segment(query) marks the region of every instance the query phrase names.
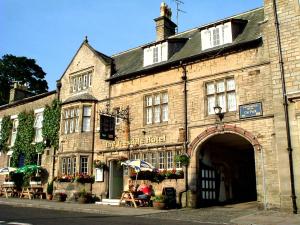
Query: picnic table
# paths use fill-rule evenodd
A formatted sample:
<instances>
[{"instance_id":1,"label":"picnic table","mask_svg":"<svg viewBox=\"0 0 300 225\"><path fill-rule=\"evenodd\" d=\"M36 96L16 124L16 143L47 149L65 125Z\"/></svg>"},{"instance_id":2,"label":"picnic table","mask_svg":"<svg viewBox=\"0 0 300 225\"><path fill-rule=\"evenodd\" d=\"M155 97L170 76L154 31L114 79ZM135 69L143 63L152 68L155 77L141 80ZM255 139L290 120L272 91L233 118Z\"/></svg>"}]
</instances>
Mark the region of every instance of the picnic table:
<instances>
[{"instance_id":1,"label":"picnic table","mask_svg":"<svg viewBox=\"0 0 300 225\"><path fill-rule=\"evenodd\" d=\"M132 207L133 205L136 209L138 207L137 203L141 203L141 202L145 205L149 205L149 200L151 199L140 198L136 197L136 193L135 192L127 191L123 191L122 196L121 194L120 202L124 201L127 202L132 203Z\"/></svg>"},{"instance_id":2,"label":"picnic table","mask_svg":"<svg viewBox=\"0 0 300 225\"><path fill-rule=\"evenodd\" d=\"M19 194L17 189L14 183L15 182L5 182L1 185L3 186L1 186L6 198L10 197L9 196L9 195L12 196L18 196L18 194Z\"/></svg>"},{"instance_id":3,"label":"picnic table","mask_svg":"<svg viewBox=\"0 0 300 225\"><path fill-rule=\"evenodd\" d=\"M38 197L41 199L46 195L44 191L43 193L43 189L42 185L32 185L28 187L24 187L23 186L22 191L20 195L20 198L23 198L28 197L30 199Z\"/></svg>"}]
</instances>

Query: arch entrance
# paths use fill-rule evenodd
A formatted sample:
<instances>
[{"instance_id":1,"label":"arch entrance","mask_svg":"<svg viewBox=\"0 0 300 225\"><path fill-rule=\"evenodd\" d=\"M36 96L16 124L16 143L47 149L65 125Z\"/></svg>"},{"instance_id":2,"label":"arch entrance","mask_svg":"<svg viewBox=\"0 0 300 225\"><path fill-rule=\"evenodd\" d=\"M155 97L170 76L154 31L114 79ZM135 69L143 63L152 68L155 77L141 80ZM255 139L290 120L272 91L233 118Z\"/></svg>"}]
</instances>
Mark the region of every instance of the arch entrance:
<instances>
[{"instance_id":1,"label":"arch entrance","mask_svg":"<svg viewBox=\"0 0 300 225\"><path fill-rule=\"evenodd\" d=\"M215 205L253 201L257 200L256 182L255 163L254 146L244 137L235 133L229 132L227 133L223 131L222 133L217 133L209 137L198 146L196 150L197 198L197 205L200 207Z\"/></svg>"}]
</instances>

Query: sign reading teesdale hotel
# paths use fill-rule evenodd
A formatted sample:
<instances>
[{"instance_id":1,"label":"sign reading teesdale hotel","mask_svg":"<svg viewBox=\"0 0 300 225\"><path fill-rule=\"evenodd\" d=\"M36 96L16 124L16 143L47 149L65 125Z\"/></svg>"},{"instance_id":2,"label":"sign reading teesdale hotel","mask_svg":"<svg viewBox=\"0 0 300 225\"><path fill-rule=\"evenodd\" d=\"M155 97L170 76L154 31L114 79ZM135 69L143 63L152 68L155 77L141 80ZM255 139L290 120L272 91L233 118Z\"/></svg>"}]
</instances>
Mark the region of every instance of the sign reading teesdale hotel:
<instances>
[{"instance_id":1,"label":"sign reading teesdale hotel","mask_svg":"<svg viewBox=\"0 0 300 225\"><path fill-rule=\"evenodd\" d=\"M106 147L109 148L123 147L134 146L138 146L148 144L154 144L165 143L166 141L166 135L162 135L164 136L149 136L142 138L133 138L129 141L121 140L110 142L106 142Z\"/></svg>"}]
</instances>

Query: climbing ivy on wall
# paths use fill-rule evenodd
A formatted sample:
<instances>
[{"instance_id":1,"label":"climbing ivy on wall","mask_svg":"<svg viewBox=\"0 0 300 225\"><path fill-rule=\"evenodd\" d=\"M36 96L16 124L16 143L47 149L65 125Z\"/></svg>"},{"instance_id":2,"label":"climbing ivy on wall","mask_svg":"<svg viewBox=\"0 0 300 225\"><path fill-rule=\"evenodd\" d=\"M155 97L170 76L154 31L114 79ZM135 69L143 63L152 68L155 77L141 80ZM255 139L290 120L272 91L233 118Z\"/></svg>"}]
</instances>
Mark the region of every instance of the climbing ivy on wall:
<instances>
[{"instance_id":1,"label":"climbing ivy on wall","mask_svg":"<svg viewBox=\"0 0 300 225\"><path fill-rule=\"evenodd\" d=\"M0 151L4 152L4 153L8 151L9 150L8 145L8 141L11 133L12 127L12 122L10 118L10 116L4 116L2 119L2 126L0 136Z\"/></svg>"},{"instance_id":2,"label":"climbing ivy on wall","mask_svg":"<svg viewBox=\"0 0 300 225\"><path fill-rule=\"evenodd\" d=\"M32 111L30 112L21 112L18 116L19 126L18 124L16 139L13 147L12 148L13 152L12 156L11 163L13 167L18 167L19 158L21 154L24 155L24 160L25 164L35 164L36 162L36 151L35 147L32 143L35 134L34 125L34 115Z\"/></svg>"},{"instance_id":3,"label":"climbing ivy on wall","mask_svg":"<svg viewBox=\"0 0 300 225\"><path fill-rule=\"evenodd\" d=\"M51 105L52 106L46 106L44 112L43 119L43 123L42 134L45 141L46 139L47 144L51 145L54 149L58 149L59 143L59 138L60 120L60 116L61 110L60 103L58 100L54 100Z\"/></svg>"}]
</instances>

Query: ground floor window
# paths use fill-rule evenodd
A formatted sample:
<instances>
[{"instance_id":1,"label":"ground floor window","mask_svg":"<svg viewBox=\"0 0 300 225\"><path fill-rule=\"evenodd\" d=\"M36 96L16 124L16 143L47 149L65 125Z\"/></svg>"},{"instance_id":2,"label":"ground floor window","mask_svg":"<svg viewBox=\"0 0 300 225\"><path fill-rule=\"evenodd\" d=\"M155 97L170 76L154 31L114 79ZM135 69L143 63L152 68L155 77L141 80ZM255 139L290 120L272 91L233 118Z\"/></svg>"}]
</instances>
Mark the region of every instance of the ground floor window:
<instances>
[{"instance_id":1,"label":"ground floor window","mask_svg":"<svg viewBox=\"0 0 300 225\"><path fill-rule=\"evenodd\" d=\"M81 156L80 159L80 173L83 174L88 174L88 157L86 156Z\"/></svg>"},{"instance_id":2,"label":"ground floor window","mask_svg":"<svg viewBox=\"0 0 300 225\"><path fill-rule=\"evenodd\" d=\"M178 155L182 154L182 150L169 150L167 151L158 151L140 152L136 152L132 153L131 158L132 159L141 159L149 163L160 170L164 170L181 169L182 167L181 163L179 162L175 162L174 159L176 155Z\"/></svg>"},{"instance_id":3,"label":"ground floor window","mask_svg":"<svg viewBox=\"0 0 300 225\"><path fill-rule=\"evenodd\" d=\"M64 157L63 159L62 157L61 171L63 175L72 175L76 173L76 158L74 157Z\"/></svg>"}]
</instances>

